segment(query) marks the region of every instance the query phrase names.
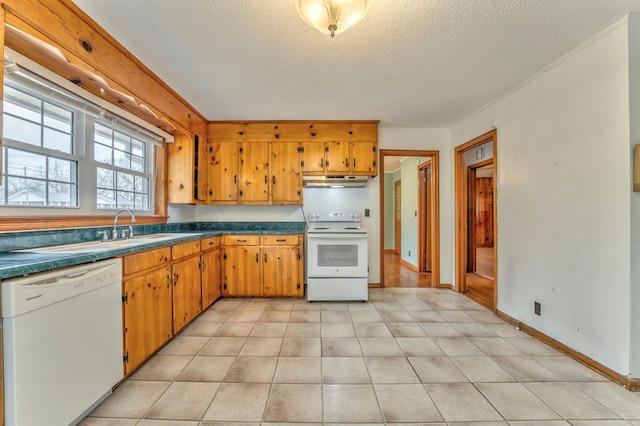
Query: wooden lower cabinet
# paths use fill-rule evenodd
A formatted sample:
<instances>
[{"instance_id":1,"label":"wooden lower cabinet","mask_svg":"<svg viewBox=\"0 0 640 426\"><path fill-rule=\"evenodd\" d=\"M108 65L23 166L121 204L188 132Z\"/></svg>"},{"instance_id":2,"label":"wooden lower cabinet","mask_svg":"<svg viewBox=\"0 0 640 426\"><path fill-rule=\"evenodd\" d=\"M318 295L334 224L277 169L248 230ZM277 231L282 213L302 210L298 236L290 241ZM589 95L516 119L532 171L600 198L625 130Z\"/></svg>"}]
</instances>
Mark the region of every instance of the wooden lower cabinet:
<instances>
[{"instance_id":1,"label":"wooden lower cabinet","mask_svg":"<svg viewBox=\"0 0 640 426\"><path fill-rule=\"evenodd\" d=\"M224 265L223 294L230 296L252 296L261 295L261 274L260 251L259 246L233 246L231 247L225 247L223 259Z\"/></svg>"},{"instance_id":2,"label":"wooden lower cabinet","mask_svg":"<svg viewBox=\"0 0 640 426\"><path fill-rule=\"evenodd\" d=\"M200 256L196 255L180 261L173 264L172 269L173 297L173 334L177 333L201 312L201 289L200 264Z\"/></svg>"},{"instance_id":3,"label":"wooden lower cabinet","mask_svg":"<svg viewBox=\"0 0 640 426\"><path fill-rule=\"evenodd\" d=\"M298 263L300 259L298 247L266 247L262 249L263 255L263 296L301 296L302 283L298 278L298 272L299 268Z\"/></svg>"},{"instance_id":4,"label":"wooden lower cabinet","mask_svg":"<svg viewBox=\"0 0 640 426\"><path fill-rule=\"evenodd\" d=\"M173 335L172 328L172 289L171 268L167 266L131 279L127 279L123 282L124 294L123 306L124 332L124 345L125 357L124 370L125 376L134 370Z\"/></svg>"},{"instance_id":5,"label":"wooden lower cabinet","mask_svg":"<svg viewBox=\"0 0 640 426\"><path fill-rule=\"evenodd\" d=\"M220 248L218 247L211 251L204 252L201 257L202 295L202 309L205 310L207 308L221 296L221 272L220 268L221 264L220 259Z\"/></svg>"},{"instance_id":6,"label":"wooden lower cabinet","mask_svg":"<svg viewBox=\"0 0 640 426\"><path fill-rule=\"evenodd\" d=\"M223 294L227 296L260 296L271 297L284 296L301 297L303 293L303 277L301 236L295 235L236 236L224 236L223 275Z\"/></svg>"}]
</instances>

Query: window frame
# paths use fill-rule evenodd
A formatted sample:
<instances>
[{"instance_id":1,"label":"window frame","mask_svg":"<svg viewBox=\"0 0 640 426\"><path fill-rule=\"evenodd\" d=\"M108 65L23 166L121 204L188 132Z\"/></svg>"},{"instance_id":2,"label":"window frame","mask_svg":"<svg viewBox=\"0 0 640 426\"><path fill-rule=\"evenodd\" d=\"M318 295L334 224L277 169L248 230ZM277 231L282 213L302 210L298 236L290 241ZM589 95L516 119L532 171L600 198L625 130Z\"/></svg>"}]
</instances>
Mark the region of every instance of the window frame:
<instances>
[{"instance_id":1,"label":"window frame","mask_svg":"<svg viewBox=\"0 0 640 426\"><path fill-rule=\"evenodd\" d=\"M73 143L73 153L69 154L65 152L4 138L3 142L0 146L3 172L7 171L7 160L3 154L5 149L17 149L66 160L77 161L77 178L76 187L78 206L40 206L0 205L0 230L39 229L101 225L112 218L118 208L98 208L97 167L109 166L94 160L94 122L100 122L104 124L105 110L74 94L52 81L52 76L36 77L56 86L57 90L44 92L42 88L34 88L35 82L26 84L21 80L13 84L15 79L5 72L5 81L9 81L10 86L19 86L18 90L23 91L43 101L68 110L74 110L72 127ZM163 188L166 166L166 151L163 140L146 129L110 113L105 117L116 122L114 126L129 136L141 141L145 142L145 168L143 172L123 168L118 170L134 175L148 178L148 210L134 209L139 223L165 223L167 206ZM149 139L156 139L155 143Z\"/></svg>"}]
</instances>

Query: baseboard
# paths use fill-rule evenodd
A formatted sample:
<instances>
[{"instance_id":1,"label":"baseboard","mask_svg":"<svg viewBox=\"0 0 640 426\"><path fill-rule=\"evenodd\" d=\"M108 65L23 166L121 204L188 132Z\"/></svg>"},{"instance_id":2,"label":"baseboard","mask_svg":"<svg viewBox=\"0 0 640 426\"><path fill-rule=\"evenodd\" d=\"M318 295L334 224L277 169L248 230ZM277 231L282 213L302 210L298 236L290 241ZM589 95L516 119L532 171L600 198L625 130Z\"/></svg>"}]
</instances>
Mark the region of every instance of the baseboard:
<instances>
[{"instance_id":1,"label":"baseboard","mask_svg":"<svg viewBox=\"0 0 640 426\"><path fill-rule=\"evenodd\" d=\"M394 250L396 249L384 249L384 251L382 252L387 253L394 253L392 254L398 253Z\"/></svg>"},{"instance_id":2,"label":"baseboard","mask_svg":"<svg viewBox=\"0 0 640 426\"><path fill-rule=\"evenodd\" d=\"M380 283L368 283L368 287L371 288L382 288L382 284Z\"/></svg>"},{"instance_id":3,"label":"baseboard","mask_svg":"<svg viewBox=\"0 0 640 426\"><path fill-rule=\"evenodd\" d=\"M419 272L418 267L402 259L400 259L400 264L410 269L415 272Z\"/></svg>"},{"instance_id":4,"label":"baseboard","mask_svg":"<svg viewBox=\"0 0 640 426\"><path fill-rule=\"evenodd\" d=\"M455 290L455 287L451 284L444 283L440 283L437 287L438 288L444 288L452 290Z\"/></svg>"},{"instance_id":5,"label":"baseboard","mask_svg":"<svg viewBox=\"0 0 640 426\"><path fill-rule=\"evenodd\" d=\"M519 325L520 330L556 349L562 352L589 368L599 373L613 381L632 391L636 392L640 391L640 378L632 378L623 375L605 366L577 351L533 328L500 311L496 311L496 315L513 326Z\"/></svg>"}]
</instances>

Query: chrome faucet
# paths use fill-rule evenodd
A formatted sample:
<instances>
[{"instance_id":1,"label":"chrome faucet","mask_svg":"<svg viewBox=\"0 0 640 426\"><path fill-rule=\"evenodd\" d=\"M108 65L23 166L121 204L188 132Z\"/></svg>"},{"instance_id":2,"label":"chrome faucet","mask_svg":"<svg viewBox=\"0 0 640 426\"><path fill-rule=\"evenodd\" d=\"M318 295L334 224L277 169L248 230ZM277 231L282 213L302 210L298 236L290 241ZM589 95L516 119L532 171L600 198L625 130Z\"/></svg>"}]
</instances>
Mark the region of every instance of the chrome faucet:
<instances>
[{"instance_id":1,"label":"chrome faucet","mask_svg":"<svg viewBox=\"0 0 640 426\"><path fill-rule=\"evenodd\" d=\"M118 239L117 228L117 220L120 213L124 212L128 212L131 216L131 222L134 223L136 222L136 218L134 214L131 210L127 209L121 209L117 211L114 217L113 227L112 234L112 239L114 240ZM130 238L133 237L133 226L129 224L128 230L129 228L129 235L130 236L126 237L124 229L122 232L121 238Z\"/></svg>"}]
</instances>

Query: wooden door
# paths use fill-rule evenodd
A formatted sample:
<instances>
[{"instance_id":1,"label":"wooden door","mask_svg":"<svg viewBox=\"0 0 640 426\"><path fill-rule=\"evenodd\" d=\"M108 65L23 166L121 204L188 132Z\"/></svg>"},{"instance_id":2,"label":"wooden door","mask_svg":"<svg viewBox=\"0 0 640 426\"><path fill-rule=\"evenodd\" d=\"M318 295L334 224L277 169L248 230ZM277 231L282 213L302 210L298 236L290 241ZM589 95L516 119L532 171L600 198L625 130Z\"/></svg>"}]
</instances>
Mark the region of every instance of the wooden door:
<instances>
[{"instance_id":1,"label":"wooden door","mask_svg":"<svg viewBox=\"0 0 640 426\"><path fill-rule=\"evenodd\" d=\"M489 177L476 177L476 230L475 234L476 238L476 247L493 247L493 178Z\"/></svg>"},{"instance_id":2,"label":"wooden door","mask_svg":"<svg viewBox=\"0 0 640 426\"><path fill-rule=\"evenodd\" d=\"M238 198L240 202L245 203L259 202L264 203L269 202L269 181L270 177L269 158L269 143L265 142L256 142L252 143L243 143L239 144L238 153L239 162L238 163L239 171Z\"/></svg>"},{"instance_id":3,"label":"wooden door","mask_svg":"<svg viewBox=\"0 0 640 426\"><path fill-rule=\"evenodd\" d=\"M418 236L419 258L419 272L431 272L431 253L433 230L429 227L431 211L431 196L432 172L431 159L418 167L419 171L419 197L418 210L419 232Z\"/></svg>"},{"instance_id":4,"label":"wooden door","mask_svg":"<svg viewBox=\"0 0 640 426\"><path fill-rule=\"evenodd\" d=\"M219 298L221 294L220 282L221 278L220 261L220 248L212 250L201 255L202 299L202 309L204 310Z\"/></svg>"},{"instance_id":5,"label":"wooden door","mask_svg":"<svg viewBox=\"0 0 640 426\"><path fill-rule=\"evenodd\" d=\"M271 181L271 201L275 204L301 204L302 196L302 184L300 162L300 153L298 149L299 145L295 143L272 142L271 145L271 170L272 174Z\"/></svg>"},{"instance_id":6,"label":"wooden door","mask_svg":"<svg viewBox=\"0 0 640 426\"><path fill-rule=\"evenodd\" d=\"M298 258L298 247L266 247L262 249L263 263L263 295L268 296L296 296L301 295L302 285L298 280L299 263Z\"/></svg>"},{"instance_id":7,"label":"wooden door","mask_svg":"<svg viewBox=\"0 0 640 426\"><path fill-rule=\"evenodd\" d=\"M303 173L311 173L322 174L325 170L325 153L326 145L322 142L305 142L301 145L303 146L302 159L302 167Z\"/></svg>"},{"instance_id":8,"label":"wooden door","mask_svg":"<svg viewBox=\"0 0 640 426\"><path fill-rule=\"evenodd\" d=\"M401 254L401 180L399 180L394 183L394 235L395 245L394 249L396 253Z\"/></svg>"},{"instance_id":9,"label":"wooden door","mask_svg":"<svg viewBox=\"0 0 640 426\"><path fill-rule=\"evenodd\" d=\"M200 261L200 256L193 256L174 264L172 268L173 290L173 330L174 334L178 332L187 324L201 312L201 281L199 265Z\"/></svg>"},{"instance_id":10,"label":"wooden door","mask_svg":"<svg viewBox=\"0 0 640 426\"><path fill-rule=\"evenodd\" d=\"M351 162L351 173L358 175L377 175L377 144L374 142L350 142Z\"/></svg>"},{"instance_id":11,"label":"wooden door","mask_svg":"<svg viewBox=\"0 0 640 426\"><path fill-rule=\"evenodd\" d=\"M326 142L325 163L325 172L329 174L346 174L351 171L350 162L350 148L348 142L333 141L335 142Z\"/></svg>"},{"instance_id":12,"label":"wooden door","mask_svg":"<svg viewBox=\"0 0 640 426\"><path fill-rule=\"evenodd\" d=\"M123 285L125 297L123 304L124 333L124 351L128 358L124 365L126 375L135 369L172 336L172 304L171 271L168 266L144 275L124 281Z\"/></svg>"},{"instance_id":13,"label":"wooden door","mask_svg":"<svg viewBox=\"0 0 640 426\"><path fill-rule=\"evenodd\" d=\"M234 246L234 247L224 247L223 266L224 275L223 286L223 294L230 296L257 296L261 295L261 267L260 250L259 246Z\"/></svg>"},{"instance_id":14,"label":"wooden door","mask_svg":"<svg viewBox=\"0 0 640 426\"><path fill-rule=\"evenodd\" d=\"M238 146L237 142L210 142L208 145L209 178L208 193L208 202L214 203L219 202L232 202L238 200L237 180L238 176Z\"/></svg>"}]
</instances>

